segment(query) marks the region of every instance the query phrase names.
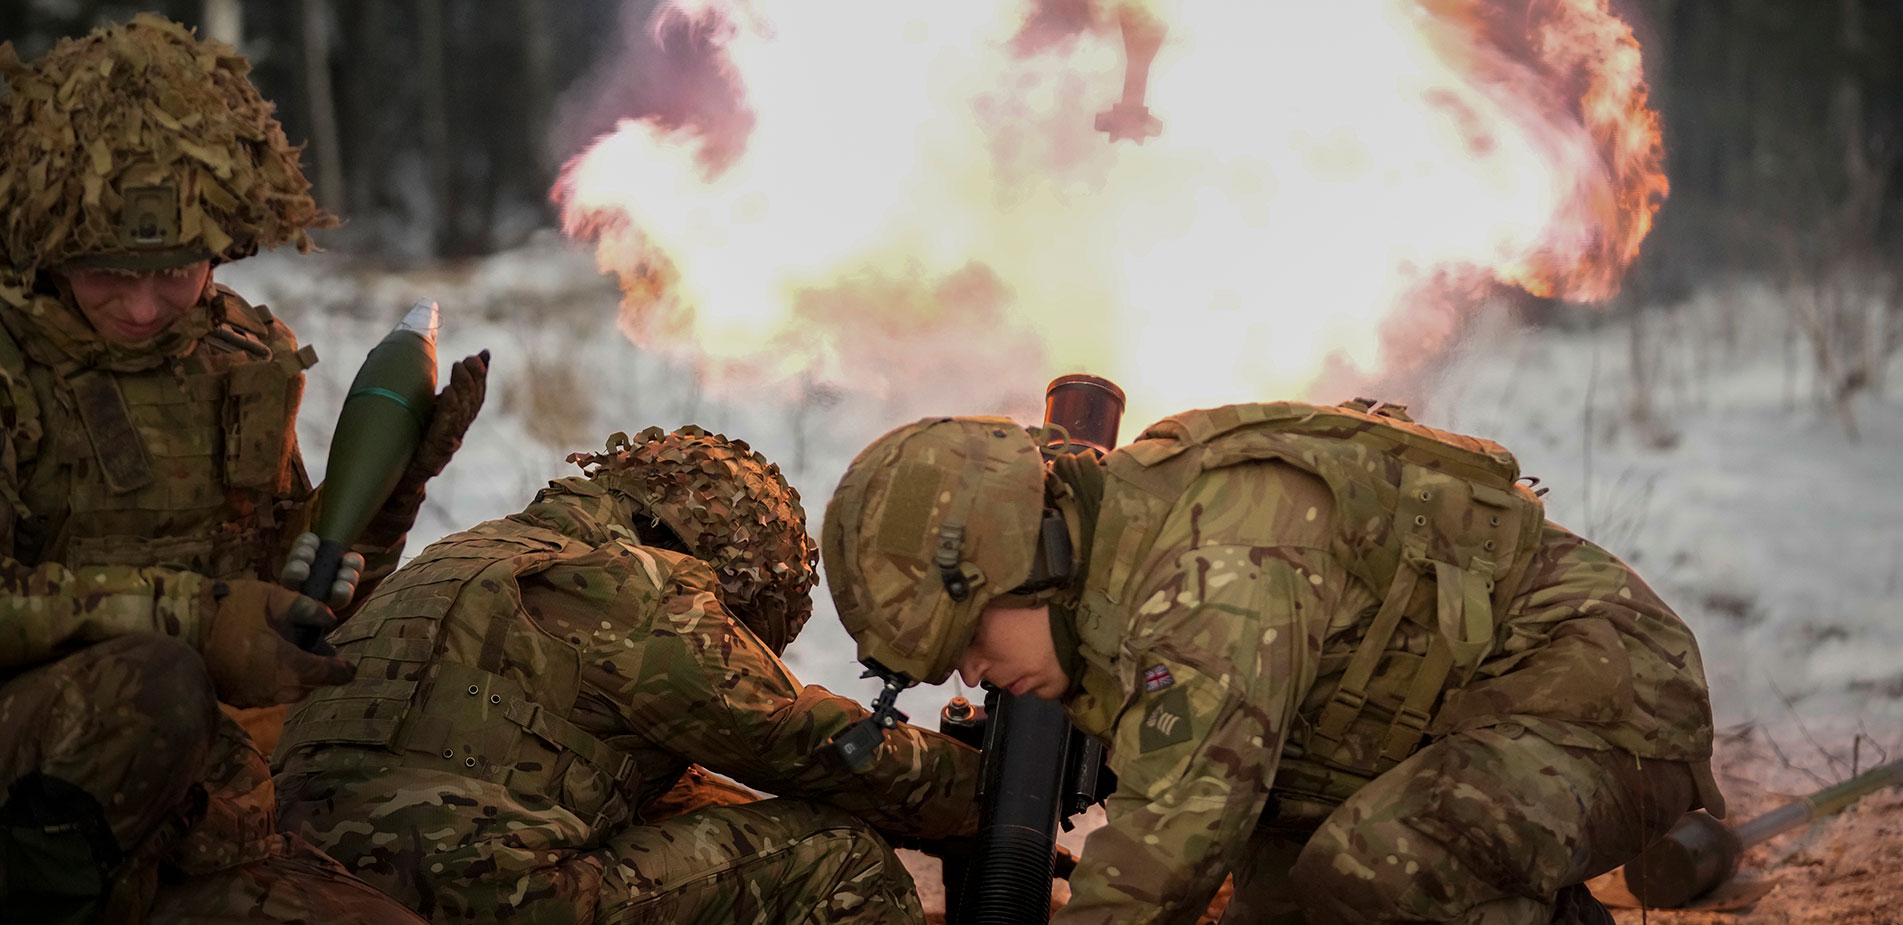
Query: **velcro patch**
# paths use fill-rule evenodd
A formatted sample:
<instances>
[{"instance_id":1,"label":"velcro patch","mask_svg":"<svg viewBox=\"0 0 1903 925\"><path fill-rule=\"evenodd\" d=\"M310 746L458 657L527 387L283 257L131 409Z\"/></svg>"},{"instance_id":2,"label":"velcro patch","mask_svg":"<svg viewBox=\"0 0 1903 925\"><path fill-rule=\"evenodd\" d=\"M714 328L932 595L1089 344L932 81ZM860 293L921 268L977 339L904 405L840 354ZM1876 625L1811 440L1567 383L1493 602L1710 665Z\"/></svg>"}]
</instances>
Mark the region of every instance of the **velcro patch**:
<instances>
[{"instance_id":1,"label":"velcro patch","mask_svg":"<svg viewBox=\"0 0 1903 925\"><path fill-rule=\"evenodd\" d=\"M1151 701L1141 721L1139 743L1143 754L1188 741L1193 737L1187 693L1184 688L1173 688Z\"/></svg>"},{"instance_id":2,"label":"velcro patch","mask_svg":"<svg viewBox=\"0 0 1903 925\"><path fill-rule=\"evenodd\" d=\"M1174 684L1174 679L1166 665L1159 664L1146 669L1143 675L1143 679L1146 691L1155 692L1169 687Z\"/></svg>"},{"instance_id":3,"label":"velcro patch","mask_svg":"<svg viewBox=\"0 0 1903 925\"><path fill-rule=\"evenodd\" d=\"M931 552L926 547L926 533L929 519L946 472L938 466L916 461L907 461L897 466L873 542L877 550L890 555L923 559L929 558Z\"/></svg>"}]
</instances>

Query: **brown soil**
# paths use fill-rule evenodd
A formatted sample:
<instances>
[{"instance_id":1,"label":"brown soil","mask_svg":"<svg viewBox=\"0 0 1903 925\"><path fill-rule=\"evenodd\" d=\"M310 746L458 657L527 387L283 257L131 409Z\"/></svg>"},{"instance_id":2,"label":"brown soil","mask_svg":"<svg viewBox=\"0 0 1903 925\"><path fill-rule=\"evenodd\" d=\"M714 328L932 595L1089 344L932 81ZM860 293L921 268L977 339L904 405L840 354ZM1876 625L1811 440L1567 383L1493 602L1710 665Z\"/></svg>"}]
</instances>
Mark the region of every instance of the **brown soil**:
<instances>
[{"instance_id":1,"label":"brown soil","mask_svg":"<svg viewBox=\"0 0 1903 925\"><path fill-rule=\"evenodd\" d=\"M1682 910L1613 909L1617 925L1903 925L1903 788L1877 792L1838 816L1782 836L1746 851L1736 881L1697 908ZM1719 745L1719 780L1729 803L1728 823L1737 824L1849 776L1849 767L1806 772L1748 733L1730 736ZM910 852L902 852L918 883L930 922L942 922L943 894L935 860ZM1594 884L1597 893L1611 904L1619 890L1617 871ZM1860 764L1866 769L1884 758L1865 754ZM1067 892L1061 882L1056 885L1060 896Z\"/></svg>"},{"instance_id":2,"label":"brown soil","mask_svg":"<svg viewBox=\"0 0 1903 925\"><path fill-rule=\"evenodd\" d=\"M1892 789L1872 794L1838 816L1776 838L1746 851L1734 886L1716 894L1717 905L1724 905L1725 893L1741 894L1741 908L1666 910L1614 909L1618 925L1891 925L1903 924L1903 790ZM1735 825L1850 775L1847 766L1813 777L1749 737L1735 737L1719 746L1720 781L1731 810L1726 821ZM1750 892L1769 890L1751 902ZM1600 890L1602 897L1610 900L1613 890ZM1879 762L1865 757L1863 768Z\"/></svg>"}]
</instances>

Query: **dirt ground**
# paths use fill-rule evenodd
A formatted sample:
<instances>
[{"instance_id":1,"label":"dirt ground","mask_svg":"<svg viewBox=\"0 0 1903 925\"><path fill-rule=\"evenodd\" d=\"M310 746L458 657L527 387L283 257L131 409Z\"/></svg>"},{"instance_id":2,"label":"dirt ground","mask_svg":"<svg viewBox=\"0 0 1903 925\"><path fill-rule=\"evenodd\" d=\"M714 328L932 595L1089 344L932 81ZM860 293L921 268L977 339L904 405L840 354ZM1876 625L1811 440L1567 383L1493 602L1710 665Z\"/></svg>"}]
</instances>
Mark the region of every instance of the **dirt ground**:
<instances>
[{"instance_id":1,"label":"dirt ground","mask_svg":"<svg viewBox=\"0 0 1903 925\"><path fill-rule=\"evenodd\" d=\"M1735 881L1697 908L1671 911L1616 907L1622 890L1617 871L1594 883L1595 893L1610 905L1620 925L1903 925L1903 789L1894 788L1873 794L1836 817L1781 836L1747 851ZM1818 751L1792 761L1760 735L1736 730L1719 742L1718 778L1729 803L1728 822L1735 825L1849 776L1850 750L1834 753L1835 767ZM916 881L930 922L942 922L943 892L936 860L911 852L901 852ZM1859 771L1903 755L1886 755L1867 745L1856 759ZM1061 881L1054 885L1060 899L1068 893ZM1081 841L1074 832L1065 841Z\"/></svg>"},{"instance_id":2,"label":"dirt ground","mask_svg":"<svg viewBox=\"0 0 1903 925\"><path fill-rule=\"evenodd\" d=\"M1698 905L1738 907L1671 910L1614 909L1618 925L1898 925L1903 922L1903 790L1893 788L1872 794L1842 814L1770 840L1746 852L1733 885ZM1760 736L1733 734L1719 744L1718 776L1731 810L1726 822L1735 825L1850 776L1846 749L1832 748L1836 773L1825 772L1821 749L1789 761ZM1859 756L1859 771L1903 755L1883 754L1865 745ZM1595 890L1610 905L1617 889Z\"/></svg>"}]
</instances>

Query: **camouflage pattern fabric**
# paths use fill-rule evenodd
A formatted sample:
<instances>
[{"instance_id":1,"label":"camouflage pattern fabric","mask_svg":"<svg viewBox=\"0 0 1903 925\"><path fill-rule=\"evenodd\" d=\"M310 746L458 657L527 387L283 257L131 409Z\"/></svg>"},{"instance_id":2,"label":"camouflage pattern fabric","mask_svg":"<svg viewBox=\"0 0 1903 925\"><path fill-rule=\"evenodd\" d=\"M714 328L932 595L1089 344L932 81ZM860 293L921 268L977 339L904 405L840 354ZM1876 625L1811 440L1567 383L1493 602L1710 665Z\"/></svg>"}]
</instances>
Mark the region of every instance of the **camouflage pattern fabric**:
<instances>
[{"instance_id":1,"label":"camouflage pattern fabric","mask_svg":"<svg viewBox=\"0 0 1903 925\"><path fill-rule=\"evenodd\" d=\"M126 635L89 647L59 661L19 674L0 686L0 725L8 747L0 752L0 779L11 783L36 770L79 785L115 811L106 814L114 839L125 849L136 845L183 810L190 789L200 781L220 725L215 696L201 660L189 645L162 635ZM99 760L105 754L119 760Z\"/></svg>"},{"instance_id":2,"label":"camouflage pattern fabric","mask_svg":"<svg viewBox=\"0 0 1903 925\"><path fill-rule=\"evenodd\" d=\"M311 200L296 157L234 50L158 17L145 15L61 43L30 65L0 42L0 47L0 331L0 743L9 802L24 865L50 869L46 844L63 836L44 816L77 812L106 834L88 840L88 857L130 855L118 877L102 874L74 898L112 894L110 914L136 922L157 892L158 918L265 921L413 921L413 916L316 856L308 845L273 834L274 796L267 763L243 729L220 709L200 652L217 580L272 579L310 491L297 452L293 427L305 370L316 358L267 312L212 284L168 329L137 343L108 342L91 329L59 272L74 267L137 272L232 260L284 242L310 248L305 229L333 223ZM384 572L394 566L399 547L372 552Z\"/></svg>"},{"instance_id":3,"label":"camouflage pattern fabric","mask_svg":"<svg viewBox=\"0 0 1903 925\"><path fill-rule=\"evenodd\" d=\"M150 925L237 925L241 923L284 923L288 925L339 925L343 923L374 923L378 925L420 925L424 921L349 872L299 837L280 833L264 841L262 858L163 886L145 921Z\"/></svg>"},{"instance_id":4,"label":"camouflage pattern fabric","mask_svg":"<svg viewBox=\"0 0 1903 925\"><path fill-rule=\"evenodd\" d=\"M650 426L631 439L621 432L609 437L604 453L572 454L568 460L581 466L597 484L625 495L641 510L673 532L691 554L708 564L720 582L723 604L778 655L797 636L809 617L819 551L807 532L800 497L778 468L744 442L688 425L671 432Z\"/></svg>"},{"instance_id":5,"label":"camouflage pattern fabric","mask_svg":"<svg viewBox=\"0 0 1903 925\"><path fill-rule=\"evenodd\" d=\"M141 242L122 239L122 208L137 191L169 186L162 231L170 242L228 262L286 242L309 251L307 229L336 223L316 208L298 163L299 149L288 142L267 103L245 76L250 64L228 44L198 39L185 27L148 13L77 39L64 39L32 65L21 62L10 42L0 44L0 74L12 92L0 96L0 194L0 267L30 274L72 259L135 249Z\"/></svg>"},{"instance_id":6,"label":"camouflage pattern fabric","mask_svg":"<svg viewBox=\"0 0 1903 925\"><path fill-rule=\"evenodd\" d=\"M202 661L187 643L163 636L142 633L115 637L0 684L0 732L10 747L0 755L0 780L12 782L36 771L79 786L100 800L114 841L129 854L120 878L131 883L126 901L136 908L115 910L149 922L410 923L419 919L344 870L301 839L273 833L270 813L274 795L263 758L238 726L220 712Z\"/></svg>"},{"instance_id":7,"label":"camouflage pattern fabric","mask_svg":"<svg viewBox=\"0 0 1903 925\"><path fill-rule=\"evenodd\" d=\"M1036 437L1005 417L929 418L886 433L853 460L829 503L821 537L829 588L844 626L858 643L858 657L922 683L943 683L973 632L979 612L988 601L1022 584L1031 574L1043 493L1043 462Z\"/></svg>"},{"instance_id":8,"label":"camouflage pattern fabric","mask_svg":"<svg viewBox=\"0 0 1903 925\"><path fill-rule=\"evenodd\" d=\"M716 578L699 559L634 543L630 527L645 516L628 496L581 477L554 482L522 513L445 538L398 572L331 641L362 659L357 680L307 699L288 724L278 757L281 826L308 837L351 870L436 921L775 921L809 907L821 921L908 921L918 916L909 881L873 830L935 838L974 830L977 753L935 733L902 725L867 771L854 775L833 758L825 743L868 713L853 701L798 683L766 645L724 610ZM671 792L694 764L788 799L731 806L732 791L707 799ZM563 732L530 733L509 715L551 717ZM418 616L432 608L443 610L436 627Z\"/></svg>"},{"instance_id":9,"label":"camouflage pattern fabric","mask_svg":"<svg viewBox=\"0 0 1903 925\"><path fill-rule=\"evenodd\" d=\"M374 771L352 776L333 774L286 784L286 798L307 801L287 808L287 819L309 817L337 842L326 851L435 922L608 923L922 922L914 884L893 851L865 821L836 808L788 798L706 807L671 818L592 833L572 822L561 832L562 808L532 795L515 795L502 807L492 787L468 780L427 780L415 772L392 771L393 781ZM309 809L327 796L368 814L346 818ZM366 806L358 795L392 785L408 789Z\"/></svg>"},{"instance_id":10,"label":"camouflage pattern fabric","mask_svg":"<svg viewBox=\"0 0 1903 925\"><path fill-rule=\"evenodd\" d=\"M280 556L279 538L295 534L307 494L291 428L304 366L311 361L283 324L224 289L211 288L205 302L144 352L107 351L62 298L39 293L21 305L0 301L0 641L0 672L15 675L6 689L23 703L50 697L60 732L35 724L39 710L0 714L0 743L43 764L15 769L73 776L107 806L107 818L123 850L137 850L176 805L110 799L115 779L169 786L181 776L207 792L209 808L163 862L193 874L272 862L274 801L266 759L237 722L215 712L208 734L175 714L194 703L176 677L144 689L142 660L127 661L110 649L84 661L97 643L171 641L190 658L166 657L167 670L204 669L196 654L214 578L268 578ZM122 397L127 438L102 444L108 453L149 452L152 481L137 489L111 485L73 394L73 378L90 376ZM393 569L401 546L369 551L366 586ZM195 760L166 743L176 737L212 751ZM29 670L38 665L63 669L57 676Z\"/></svg>"},{"instance_id":11,"label":"camouflage pattern fabric","mask_svg":"<svg viewBox=\"0 0 1903 925\"><path fill-rule=\"evenodd\" d=\"M1245 849L1224 921L1289 925L1409 922L1460 922L1475 925L1540 925L1588 922L1589 894L1567 897L1568 914L1556 917L1562 892L1621 864L1670 827L1695 796L1692 774L1683 762L1645 761L1624 753L1559 746L1525 731L1496 727L1455 734L1435 741L1346 800L1310 838L1259 828Z\"/></svg>"},{"instance_id":12,"label":"camouflage pattern fabric","mask_svg":"<svg viewBox=\"0 0 1903 925\"><path fill-rule=\"evenodd\" d=\"M1257 444L1277 448L1275 455L1217 449L1176 495L1161 495L1133 461L1170 458L1169 437L1144 440L1111 455L1084 587L1074 604L1082 675L1065 705L1074 722L1109 741L1120 790L1107 802L1109 824L1088 839L1060 922L1193 921L1227 872L1243 864L1259 817L1297 769L1340 768L1381 749L1388 723L1351 727L1340 752L1323 762L1303 752L1383 600L1341 538L1371 529L1366 519L1347 515L1358 497L1398 497L1380 481L1399 470L1370 455L1362 476L1326 480L1308 467L1321 461L1328 438L1280 436ZM1433 744L1380 776L1328 816L1329 826L1301 856L1300 871L1329 872L1341 921L1461 921L1466 908L1508 894L1544 903L1574 874L1633 850L1697 801L1717 802L1709 783L1711 717L1698 652L1688 629L1624 563L1555 525L1545 524L1517 582L1497 590L1504 607L1479 660L1431 718ZM1522 868L1477 870L1484 860L1413 840L1378 809L1402 796L1431 802L1449 823L1481 826L1472 836L1527 855ZM1577 751L1603 752L1611 763L1676 763L1697 786L1661 790L1615 773L1602 788L1589 777L1567 783L1590 793L1581 816L1530 808L1578 795L1553 791L1543 777ZM1439 635L1430 584L1408 609L1429 616L1402 621L1388 642L1383 664L1421 665ZM1422 789L1427 781L1469 766L1492 790ZM1384 894L1343 880L1365 869L1402 884ZM1300 786L1288 802L1299 805L1314 793ZM1619 815L1643 799L1650 812Z\"/></svg>"}]
</instances>

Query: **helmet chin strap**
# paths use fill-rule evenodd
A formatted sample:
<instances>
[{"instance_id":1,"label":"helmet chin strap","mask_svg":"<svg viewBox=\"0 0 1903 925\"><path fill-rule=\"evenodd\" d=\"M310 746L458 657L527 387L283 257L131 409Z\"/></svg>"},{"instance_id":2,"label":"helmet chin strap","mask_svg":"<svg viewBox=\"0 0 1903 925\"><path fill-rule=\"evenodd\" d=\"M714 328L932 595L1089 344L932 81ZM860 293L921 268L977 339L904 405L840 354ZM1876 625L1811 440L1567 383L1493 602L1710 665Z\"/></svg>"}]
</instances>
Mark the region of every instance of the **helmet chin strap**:
<instances>
[{"instance_id":1,"label":"helmet chin strap","mask_svg":"<svg viewBox=\"0 0 1903 925\"><path fill-rule=\"evenodd\" d=\"M901 691L915 683L909 676L886 668L875 660L866 660L867 669L860 677L880 677L884 686L873 702L871 714L830 740L829 745L850 770L856 773L865 771L884 742L885 732L910 718L896 707L896 699Z\"/></svg>"},{"instance_id":2,"label":"helmet chin strap","mask_svg":"<svg viewBox=\"0 0 1903 925\"><path fill-rule=\"evenodd\" d=\"M1030 595L1063 588L1071 582L1075 575L1075 555L1067 523L1061 511L1045 508L1039 530L1039 539L1030 576L1021 584L1008 593L1019 595Z\"/></svg>"}]
</instances>

